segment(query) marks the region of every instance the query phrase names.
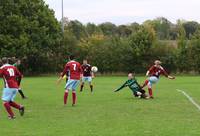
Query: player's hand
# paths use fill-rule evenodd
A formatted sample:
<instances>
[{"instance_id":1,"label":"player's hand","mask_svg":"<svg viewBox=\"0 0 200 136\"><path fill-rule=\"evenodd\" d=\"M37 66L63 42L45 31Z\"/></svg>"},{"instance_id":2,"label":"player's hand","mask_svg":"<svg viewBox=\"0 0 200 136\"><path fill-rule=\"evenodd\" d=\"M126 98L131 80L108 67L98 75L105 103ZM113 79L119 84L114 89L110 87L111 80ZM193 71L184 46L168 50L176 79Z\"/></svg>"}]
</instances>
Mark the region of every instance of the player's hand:
<instances>
[{"instance_id":1,"label":"player's hand","mask_svg":"<svg viewBox=\"0 0 200 136\"><path fill-rule=\"evenodd\" d=\"M95 78L94 74L93 76L92 74L92 79Z\"/></svg>"},{"instance_id":2,"label":"player's hand","mask_svg":"<svg viewBox=\"0 0 200 136\"><path fill-rule=\"evenodd\" d=\"M57 81L57 83L55 84L59 85L62 80L62 77L60 77Z\"/></svg>"}]
</instances>

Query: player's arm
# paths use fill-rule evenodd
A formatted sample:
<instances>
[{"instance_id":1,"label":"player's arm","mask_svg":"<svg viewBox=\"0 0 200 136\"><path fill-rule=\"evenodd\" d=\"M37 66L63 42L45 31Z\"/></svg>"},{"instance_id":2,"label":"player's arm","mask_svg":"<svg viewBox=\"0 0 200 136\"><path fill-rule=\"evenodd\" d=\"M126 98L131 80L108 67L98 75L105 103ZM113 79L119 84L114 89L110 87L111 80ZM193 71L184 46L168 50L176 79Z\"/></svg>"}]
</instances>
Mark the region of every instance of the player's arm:
<instances>
[{"instance_id":1,"label":"player's arm","mask_svg":"<svg viewBox=\"0 0 200 136\"><path fill-rule=\"evenodd\" d=\"M3 71L0 67L0 77L3 77Z\"/></svg>"},{"instance_id":2,"label":"player's arm","mask_svg":"<svg viewBox=\"0 0 200 136\"><path fill-rule=\"evenodd\" d=\"M122 86L115 90L114 92L118 92L119 91L128 85L126 85L126 82L125 82Z\"/></svg>"},{"instance_id":3,"label":"player's arm","mask_svg":"<svg viewBox=\"0 0 200 136\"><path fill-rule=\"evenodd\" d=\"M80 73L80 78L84 77L83 76L83 69L81 65L80 65L79 69Z\"/></svg>"},{"instance_id":4,"label":"player's arm","mask_svg":"<svg viewBox=\"0 0 200 136\"><path fill-rule=\"evenodd\" d=\"M57 84L61 84L59 83L61 82L63 78L66 74L69 68L68 64L66 64L64 70L63 71L60 75L59 79L57 80Z\"/></svg>"},{"instance_id":5,"label":"player's arm","mask_svg":"<svg viewBox=\"0 0 200 136\"><path fill-rule=\"evenodd\" d=\"M154 68L154 66L152 66L146 73L147 78L150 74L150 73Z\"/></svg>"},{"instance_id":6,"label":"player's arm","mask_svg":"<svg viewBox=\"0 0 200 136\"><path fill-rule=\"evenodd\" d=\"M175 77L169 75L163 67L162 70L163 75L169 79L175 79Z\"/></svg>"}]
</instances>

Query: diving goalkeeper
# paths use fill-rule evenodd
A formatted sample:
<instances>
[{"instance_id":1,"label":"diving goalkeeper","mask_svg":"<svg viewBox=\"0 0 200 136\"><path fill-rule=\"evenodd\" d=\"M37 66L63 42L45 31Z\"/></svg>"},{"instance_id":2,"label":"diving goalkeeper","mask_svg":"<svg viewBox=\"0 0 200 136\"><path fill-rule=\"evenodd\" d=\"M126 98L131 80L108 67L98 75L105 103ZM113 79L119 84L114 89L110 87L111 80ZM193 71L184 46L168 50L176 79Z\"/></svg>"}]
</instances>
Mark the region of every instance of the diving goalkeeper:
<instances>
[{"instance_id":1,"label":"diving goalkeeper","mask_svg":"<svg viewBox=\"0 0 200 136\"><path fill-rule=\"evenodd\" d=\"M128 86L131 90L133 93L133 94L135 97L144 98L146 99L147 97L146 93L145 95L145 90L142 89L141 86L140 86L132 73L129 73L128 76L128 80L119 88L114 91L115 92L117 92L125 87L127 87Z\"/></svg>"}]
</instances>

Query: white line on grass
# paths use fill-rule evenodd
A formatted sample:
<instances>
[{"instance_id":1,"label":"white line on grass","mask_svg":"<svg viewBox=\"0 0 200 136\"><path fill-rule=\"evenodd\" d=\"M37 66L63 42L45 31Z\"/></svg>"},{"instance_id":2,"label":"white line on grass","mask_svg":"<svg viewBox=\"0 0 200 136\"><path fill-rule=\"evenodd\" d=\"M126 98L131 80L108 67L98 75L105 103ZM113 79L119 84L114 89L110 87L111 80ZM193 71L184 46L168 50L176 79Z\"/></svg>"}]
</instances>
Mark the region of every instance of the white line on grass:
<instances>
[{"instance_id":1,"label":"white line on grass","mask_svg":"<svg viewBox=\"0 0 200 136\"><path fill-rule=\"evenodd\" d=\"M192 97L189 96L186 92L182 90L176 89L179 93L180 92L187 97L190 102L197 107L197 108L200 112L200 105L195 102Z\"/></svg>"}]
</instances>

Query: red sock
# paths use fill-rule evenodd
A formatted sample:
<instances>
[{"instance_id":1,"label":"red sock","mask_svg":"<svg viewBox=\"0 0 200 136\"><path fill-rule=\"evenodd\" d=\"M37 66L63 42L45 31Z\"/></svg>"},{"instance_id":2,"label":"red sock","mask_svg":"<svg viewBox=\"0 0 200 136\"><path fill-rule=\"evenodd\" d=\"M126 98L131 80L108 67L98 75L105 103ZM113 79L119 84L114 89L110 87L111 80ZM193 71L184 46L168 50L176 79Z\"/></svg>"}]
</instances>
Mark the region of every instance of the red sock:
<instances>
[{"instance_id":1,"label":"red sock","mask_svg":"<svg viewBox=\"0 0 200 136\"><path fill-rule=\"evenodd\" d=\"M76 92L72 92L72 94L73 104L77 103L76 102Z\"/></svg>"},{"instance_id":2,"label":"red sock","mask_svg":"<svg viewBox=\"0 0 200 136\"><path fill-rule=\"evenodd\" d=\"M20 107L22 106L14 102L11 102L9 103L10 105L11 106L15 108L18 109L22 108Z\"/></svg>"},{"instance_id":3,"label":"red sock","mask_svg":"<svg viewBox=\"0 0 200 136\"><path fill-rule=\"evenodd\" d=\"M65 92L64 95L64 104L66 105L67 104L68 92Z\"/></svg>"},{"instance_id":4,"label":"red sock","mask_svg":"<svg viewBox=\"0 0 200 136\"><path fill-rule=\"evenodd\" d=\"M142 88L146 86L148 83L149 81L147 80L149 79L145 80L144 85L143 83Z\"/></svg>"},{"instance_id":5,"label":"red sock","mask_svg":"<svg viewBox=\"0 0 200 136\"><path fill-rule=\"evenodd\" d=\"M13 117L14 115L14 113L13 113L11 108L9 102L4 102L4 106L6 110L10 117Z\"/></svg>"},{"instance_id":6,"label":"red sock","mask_svg":"<svg viewBox=\"0 0 200 136\"><path fill-rule=\"evenodd\" d=\"M150 98L152 95L153 97L153 93L151 88L148 88Z\"/></svg>"}]
</instances>

